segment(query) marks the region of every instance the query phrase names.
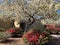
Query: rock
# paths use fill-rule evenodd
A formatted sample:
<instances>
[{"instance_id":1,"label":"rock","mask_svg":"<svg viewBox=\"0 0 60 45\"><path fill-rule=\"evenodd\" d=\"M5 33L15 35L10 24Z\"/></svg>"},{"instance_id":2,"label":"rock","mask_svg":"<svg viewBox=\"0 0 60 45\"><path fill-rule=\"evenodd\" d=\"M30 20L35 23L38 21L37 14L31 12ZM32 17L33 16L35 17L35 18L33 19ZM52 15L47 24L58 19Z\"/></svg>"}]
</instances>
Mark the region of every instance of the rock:
<instances>
[{"instance_id":1,"label":"rock","mask_svg":"<svg viewBox=\"0 0 60 45\"><path fill-rule=\"evenodd\" d=\"M38 30L43 31L45 30L45 26L40 22L36 22L34 23L30 26L29 26L28 30L33 28L34 29Z\"/></svg>"}]
</instances>

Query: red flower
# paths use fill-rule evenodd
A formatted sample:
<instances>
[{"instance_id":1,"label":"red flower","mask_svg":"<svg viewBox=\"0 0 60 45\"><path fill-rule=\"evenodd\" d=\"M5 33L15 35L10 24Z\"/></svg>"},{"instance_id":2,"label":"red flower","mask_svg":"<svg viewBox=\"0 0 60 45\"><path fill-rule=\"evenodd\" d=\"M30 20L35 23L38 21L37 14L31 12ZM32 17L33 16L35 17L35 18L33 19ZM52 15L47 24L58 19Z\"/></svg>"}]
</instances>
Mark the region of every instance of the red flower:
<instances>
[{"instance_id":1,"label":"red flower","mask_svg":"<svg viewBox=\"0 0 60 45\"><path fill-rule=\"evenodd\" d=\"M39 45L38 42L35 42L36 45Z\"/></svg>"},{"instance_id":2,"label":"red flower","mask_svg":"<svg viewBox=\"0 0 60 45\"><path fill-rule=\"evenodd\" d=\"M38 41L38 37L36 36L32 36L32 37L34 41Z\"/></svg>"},{"instance_id":3,"label":"red flower","mask_svg":"<svg viewBox=\"0 0 60 45\"><path fill-rule=\"evenodd\" d=\"M24 36L28 41L30 43L36 43L34 44L39 45L38 40L39 42L39 36L41 35L43 40L44 36L45 38L45 33L41 33L41 34L37 32L32 32L34 31L28 33Z\"/></svg>"},{"instance_id":4,"label":"red flower","mask_svg":"<svg viewBox=\"0 0 60 45\"><path fill-rule=\"evenodd\" d=\"M8 29L7 32L12 33L16 32L15 31L12 27L11 29Z\"/></svg>"},{"instance_id":5,"label":"red flower","mask_svg":"<svg viewBox=\"0 0 60 45\"><path fill-rule=\"evenodd\" d=\"M47 27L47 29L54 30L56 29L53 27Z\"/></svg>"},{"instance_id":6,"label":"red flower","mask_svg":"<svg viewBox=\"0 0 60 45\"><path fill-rule=\"evenodd\" d=\"M54 29L60 31L60 28L56 28Z\"/></svg>"},{"instance_id":7,"label":"red flower","mask_svg":"<svg viewBox=\"0 0 60 45\"><path fill-rule=\"evenodd\" d=\"M47 34L43 32L44 33L42 33L39 35L45 36Z\"/></svg>"},{"instance_id":8,"label":"red flower","mask_svg":"<svg viewBox=\"0 0 60 45\"><path fill-rule=\"evenodd\" d=\"M51 24L46 24L47 27L55 27L55 25Z\"/></svg>"},{"instance_id":9,"label":"red flower","mask_svg":"<svg viewBox=\"0 0 60 45\"><path fill-rule=\"evenodd\" d=\"M38 38L40 34L37 32L36 31L36 35Z\"/></svg>"}]
</instances>

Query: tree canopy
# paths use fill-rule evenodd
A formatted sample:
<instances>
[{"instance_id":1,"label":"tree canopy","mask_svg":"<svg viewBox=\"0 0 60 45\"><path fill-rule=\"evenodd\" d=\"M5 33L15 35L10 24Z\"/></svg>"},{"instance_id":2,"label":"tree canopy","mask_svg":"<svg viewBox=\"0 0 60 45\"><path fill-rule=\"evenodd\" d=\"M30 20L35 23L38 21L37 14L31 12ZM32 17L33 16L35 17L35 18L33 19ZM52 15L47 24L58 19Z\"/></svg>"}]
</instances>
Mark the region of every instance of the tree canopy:
<instances>
[{"instance_id":1,"label":"tree canopy","mask_svg":"<svg viewBox=\"0 0 60 45\"><path fill-rule=\"evenodd\" d=\"M29 17L33 17L35 15L39 16L43 16L45 18L53 18L57 16L55 15L58 15L56 11L56 7L60 7L60 6L56 6L59 5L55 2L53 1L55 0L2 0L1 4L0 5L0 12L3 12L1 13L0 14L0 18L3 17L5 19L9 18L12 19L27 19Z\"/></svg>"}]
</instances>

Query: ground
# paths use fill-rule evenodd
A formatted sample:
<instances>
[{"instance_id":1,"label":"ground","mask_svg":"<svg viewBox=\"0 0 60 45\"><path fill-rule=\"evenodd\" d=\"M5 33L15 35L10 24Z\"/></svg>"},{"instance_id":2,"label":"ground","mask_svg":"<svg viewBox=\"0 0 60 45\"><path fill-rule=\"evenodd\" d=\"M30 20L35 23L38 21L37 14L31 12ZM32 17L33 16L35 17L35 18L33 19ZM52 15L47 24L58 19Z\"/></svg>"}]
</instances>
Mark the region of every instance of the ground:
<instances>
[{"instance_id":1,"label":"ground","mask_svg":"<svg viewBox=\"0 0 60 45\"><path fill-rule=\"evenodd\" d=\"M5 42L0 43L0 45L25 45L25 43L23 43L23 39L21 38L10 38L9 40L11 41Z\"/></svg>"}]
</instances>

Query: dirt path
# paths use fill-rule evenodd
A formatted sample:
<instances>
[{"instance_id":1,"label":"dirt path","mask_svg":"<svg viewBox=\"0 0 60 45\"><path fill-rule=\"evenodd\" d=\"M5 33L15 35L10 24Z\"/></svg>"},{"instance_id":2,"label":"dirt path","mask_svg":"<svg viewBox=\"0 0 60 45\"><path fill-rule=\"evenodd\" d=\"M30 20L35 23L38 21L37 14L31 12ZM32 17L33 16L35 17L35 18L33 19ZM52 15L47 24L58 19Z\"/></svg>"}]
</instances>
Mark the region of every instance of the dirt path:
<instances>
[{"instance_id":1,"label":"dirt path","mask_svg":"<svg viewBox=\"0 0 60 45\"><path fill-rule=\"evenodd\" d=\"M9 39L10 41L2 43L0 43L0 45L25 45L23 42L22 38L11 38Z\"/></svg>"}]
</instances>

